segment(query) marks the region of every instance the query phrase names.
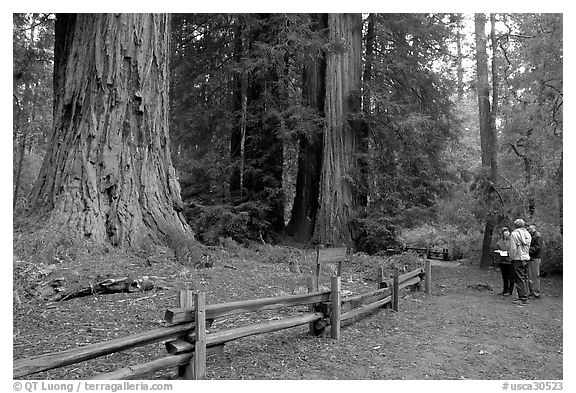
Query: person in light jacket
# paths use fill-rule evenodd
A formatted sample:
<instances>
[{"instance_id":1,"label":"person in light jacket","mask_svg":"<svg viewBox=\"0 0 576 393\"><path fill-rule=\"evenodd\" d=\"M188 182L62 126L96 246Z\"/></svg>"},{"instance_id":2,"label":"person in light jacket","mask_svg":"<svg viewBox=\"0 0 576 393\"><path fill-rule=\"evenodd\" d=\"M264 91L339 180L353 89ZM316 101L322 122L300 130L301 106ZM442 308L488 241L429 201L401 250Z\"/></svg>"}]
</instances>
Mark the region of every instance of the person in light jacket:
<instances>
[{"instance_id":1,"label":"person in light jacket","mask_svg":"<svg viewBox=\"0 0 576 393\"><path fill-rule=\"evenodd\" d=\"M523 305L528 303L528 261L530 260L529 251L531 240L531 234L526 230L524 220L520 219L516 219L514 222L515 230L511 233L510 240L510 250L509 252L513 267L518 298L513 301L514 303Z\"/></svg>"}]
</instances>

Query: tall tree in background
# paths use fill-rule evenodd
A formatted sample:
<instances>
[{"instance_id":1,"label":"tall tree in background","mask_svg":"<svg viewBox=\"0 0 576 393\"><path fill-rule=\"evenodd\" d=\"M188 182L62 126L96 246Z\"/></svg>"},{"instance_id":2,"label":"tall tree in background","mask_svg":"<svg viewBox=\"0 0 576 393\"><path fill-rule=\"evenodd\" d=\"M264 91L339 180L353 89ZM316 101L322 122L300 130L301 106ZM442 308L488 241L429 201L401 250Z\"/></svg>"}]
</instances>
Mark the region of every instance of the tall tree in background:
<instances>
[{"instance_id":1,"label":"tall tree in background","mask_svg":"<svg viewBox=\"0 0 576 393\"><path fill-rule=\"evenodd\" d=\"M232 174L231 185L231 193L241 201L248 200L267 201L268 210L267 219L275 232L284 228L284 211L282 189L283 147L279 129L282 122L281 103L286 102L286 90L283 75L286 65L286 50L277 46L284 15L257 14L242 17L239 28L238 47L242 57L249 61L246 68L240 72L239 83L235 83L234 100L234 108L237 114L237 126L233 129L231 139L231 154L237 168Z\"/></svg>"},{"instance_id":2,"label":"tall tree in background","mask_svg":"<svg viewBox=\"0 0 576 393\"><path fill-rule=\"evenodd\" d=\"M288 228L289 233L293 235L295 240L301 242L307 242L312 238L318 209L319 188L321 171L323 138L322 137L323 122L318 121L310 124L313 128L311 132L299 136L299 144L298 165L294 201ZM320 42L316 39L311 41L306 54L303 73L302 92L305 107L309 108L319 119L323 119L326 89L326 62L325 55ZM322 37L327 28L328 14L312 14L311 19L311 29Z\"/></svg>"},{"instance_id":3,"label":"tall tree in background","mask_svg":"<svg viewBox=\"0 0 576 393\"><path fill-rule=\"evenodd\" d=\"M476 61L477 87L481 147L482 167L490 167L491 135L490 90L488 66L487 45L487 40L485 31L486 19L484 14L478 13L475 16Z\"/></svg>"},{"instance_id":4,"label":"tall tree in background","mask_svg":"<svg viewBox=\"0 0 576 393\"><path fill-rule=\"evenodd\" d=\"M13 114L14 181L13 198L13 206L16 210L25 205L43 155L45 151L46 140L50 132L50 126L52 122L52 87L51 76L53 71L52 60L52 52L54 37L54 22L51 14L34 14L13 14L14 27L13 36L14 42L13 95L14 99Z\"/></svg>"},{"instance_id":5,"label":"tall tree in background","mask_svg":"<svg viewBox=\"0 0 576 393\"><path fill-rule=\"evenodd\" d=\"M455 14L454 19L456 26L457 61L457 95L459 100L462 100L464 96L464 79L463 56L464 58L462 46L463 35L462 33L463 27L463 14Z\"/></svg>"},{"instance_id":6,"label":"tall tree in background","mask_svg":"<svg viewBox=\"0 0 576 393\"><path fill-rule=\"evenodd\" d=\"M329 14L328 19L329 38L332 48L327 58L325 112L326 118L323 141L323 156L320 189L320 209L316 220L315 236L321 244L339 245L352 243L352 232L350 224L359 202L352 183L352 174L356 167L356 154L360 151L361 124L351 118L360 113L361 106L362 40L362 23L361 14Z\"/></svg>"},{"instance_id":7,"label":"tall tree in background","mask_svg":"<svg viewBox=\"0 0 576 393\"><path fill-rule=\"evenodd\" d=\"M171 162L168 132L168 112L169 16L164 14L58 14L56 22L54 89L54 131L49 149L32 194L30 214L32 218L49 226L66 227L73 232L97 242L109 242L114 245L134 247L150 241L165 242L172 232L185 232L189 230L177 212L181 209L180 188Z\"/></svg>"},{"instance_id":8,"label":"tall tree in background","mask_svg":"<svg viewBox=\"0 0 576 393\"><path fill-rule=\"evenodd\" d=\"M486 196L488 200L488 210L484 232L480 262L480 267L487 269L491 262L491 246L493 230L497 216L493 206L498 179L496 122L497 110L497 96L498 87L497 83L496 52L497 46L495 32L495 16L491 13L491 39L493 52L492 57L492 78L493 88L492 107L490 103L490 87L488 75L488 60L486 50L487 41L485 31L486 23L485 14L475 14L475 31L477 63L477 86L482 163L482 167L488 168L489 176L485 181Z\"/></svg>"}]
</instances>

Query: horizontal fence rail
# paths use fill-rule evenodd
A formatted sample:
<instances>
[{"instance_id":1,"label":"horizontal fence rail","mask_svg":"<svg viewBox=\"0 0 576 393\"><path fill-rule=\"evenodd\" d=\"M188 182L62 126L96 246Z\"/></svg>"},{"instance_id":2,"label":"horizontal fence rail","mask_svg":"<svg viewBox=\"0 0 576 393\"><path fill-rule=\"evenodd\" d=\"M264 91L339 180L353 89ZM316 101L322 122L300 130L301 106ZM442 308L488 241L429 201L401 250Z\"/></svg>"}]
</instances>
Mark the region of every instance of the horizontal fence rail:
<instances>
[{"instance_id":1,"label":"horizontal fence rail","mask_svg":"<svg viewBox=\"0 0 576 393\"><path fill-rule=\"evenodd\" d=\"M17 378L43 371L54 369L92 359L102 356L159 341L179 336L188 332L195 328L195 324L184 324L173 326L160 328L121 338L88 345L59 352L51 353L32 358L19 359L13 362L13 377Z\"/></svg>"},{"instance_id":2,"label":"horizontal fence rail","mask_svg":"<svg viewBox=\"0 0 576 393\"><path fill-rule=\"evenodd\" d=\"M223 352L225 343L245 337L287 329L308 324L311 334L317 334L330 324L332 338L339 339L341 323L372 312L390 303L397 312L400 288L418 284L425 278L426 294L431 292L431 270L429 261L425 261L425 267L400 275L395 268L393 280L380 277L379 289L357 295L341 297L340 276L332 277L330 291L317 291L318 282L312 276L308 281L308 293L216 304L206 306L204 293L195 294L190 291L182 291L179 295L179 307L168 309L165 314L165 321L173 325L116 339L30 358L15 360L13 364L13 377L18 378L41 372L74 364L129 349L164 340L172 340L164 342L168 356L141 364L124 367L114 371L93 376L91 379L131 379L140 378L152 372L172 367L178 367L180 377L187 379L205 379L206 357ZM242 313L276 309L302 305L308 305L307 311L294 316L262 322L215 332L209 332L205 330L215 318Z\"/></svg>"},{"instance_id":3,"label":"horizontal fence rail","mask_svg":"<svg viewBox=\"0 0 576 393\"><path fill-rule=\"evenodd\" d=\"M291 295L233 302L210 305L206 305L206 318L211 319L247 312L254 312L264 310L269 310L292 306L305 305L328 301L330 296L330 291L320 291L297 295ZM165 314L165 321L172 324L176 323L189 322L194 321L194 317L195 307L182 307L168 309Z\"/></svg>"}]
</instances>

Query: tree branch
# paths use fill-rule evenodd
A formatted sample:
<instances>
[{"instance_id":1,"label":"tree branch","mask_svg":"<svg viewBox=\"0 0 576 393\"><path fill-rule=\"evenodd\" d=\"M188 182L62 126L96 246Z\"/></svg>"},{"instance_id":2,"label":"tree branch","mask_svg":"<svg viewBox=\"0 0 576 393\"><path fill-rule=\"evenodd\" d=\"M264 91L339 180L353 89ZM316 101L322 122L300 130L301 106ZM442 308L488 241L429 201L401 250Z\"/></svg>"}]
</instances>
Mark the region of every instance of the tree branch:
<instances>
[{"instance_id":1,"label":"tree branch","mask_svg":"<svg viewBox=\"0 0 576 393\"><path fill-rule=\"evenodd\" d=\"M525 155L520 154L520 152L518 151L516 146L509 142L505 144L508 145L513 149L517 156L523 159L527 158L526 157Z\"/></svg>"},{"instance_id":2,"label":"tree branch","mask_svg":"<svg viewBox=\"0 0 576 393\"><path fill-rule=\"evenodd\" d=\"M521 202L523 207L523 211L526 212L526 205L522 196L520 193L512 183L507 178L500 174L499 173L499 177L505 180L509 185L516 193Z\"/></svg>"}]
</instances>

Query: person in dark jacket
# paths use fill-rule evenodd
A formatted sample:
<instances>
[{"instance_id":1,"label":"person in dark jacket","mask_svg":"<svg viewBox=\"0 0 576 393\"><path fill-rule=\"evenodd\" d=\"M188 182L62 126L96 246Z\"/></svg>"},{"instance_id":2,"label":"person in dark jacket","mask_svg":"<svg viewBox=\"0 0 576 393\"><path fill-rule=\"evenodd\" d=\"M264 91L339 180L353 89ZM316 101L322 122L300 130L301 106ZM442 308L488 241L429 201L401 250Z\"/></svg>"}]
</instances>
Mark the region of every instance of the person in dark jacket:
<instances>
[{"instance_id":1,"label":"person in dark jacket","mask_svg":"<svg viewBox=\"0 0 576 393\"><path fill-rule=\"evenodd\" d=\"M527 226L527 231L531 234L532 238L530 245L529 252L530 259L528 266L528 281L529 297L540 298L540 277L541 253L542 245L541 234L536 229L536 225L532 223Z\"/></svg>"},{"instance_id":2,"label":"person in dark jacket","mask_svg":"<svg viewBox=\"0 0 576 393\"><path fill-rule=\"evenodd\" d=\"M503 290L498 295L508 296L513 294L514 282L514 272L509 255L510 243L510 231L508 227L503 227L501 230L501 238L498 240L497 245L498 249L496 251L499 255L499 262L502 276L503 284ZM506 251L506 256L501 254Z\"/></svg>"}]
</instances>

